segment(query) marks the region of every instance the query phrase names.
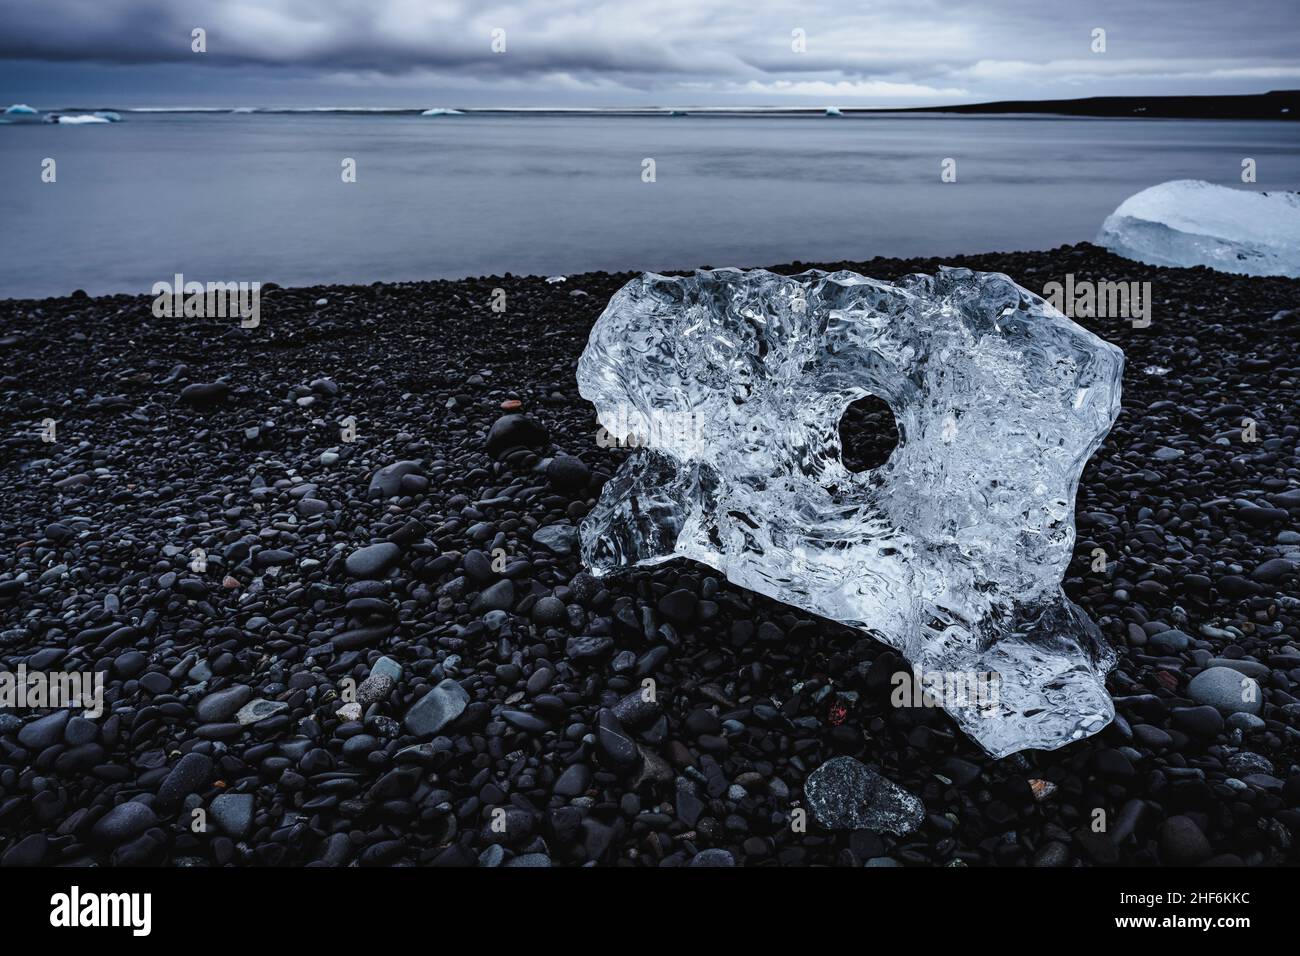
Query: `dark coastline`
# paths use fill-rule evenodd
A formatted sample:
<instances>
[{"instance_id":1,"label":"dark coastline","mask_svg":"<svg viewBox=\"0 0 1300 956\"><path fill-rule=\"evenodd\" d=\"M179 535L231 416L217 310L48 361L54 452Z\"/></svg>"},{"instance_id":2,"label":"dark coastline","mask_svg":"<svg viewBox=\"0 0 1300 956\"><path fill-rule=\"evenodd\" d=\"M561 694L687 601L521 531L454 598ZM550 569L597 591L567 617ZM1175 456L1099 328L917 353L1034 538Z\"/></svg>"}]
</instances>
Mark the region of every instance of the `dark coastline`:
<instances>
[{"instance_id":1,"label":"dark coastline","mask_svg":"<svg viewBox=\"0 0 1300 956\"><path fill-rule=\"evenodd\" d=\"M990 760L939 711L891 708L888 681L902 660L862 634L735 588L705 568L681 560L595 583L559 539L542 545L534 531L579 520L627 451L601 447L591 408L578 396L573 371L594 318L631 273L573 275L561 284L530 276L265 290L257 330L226 320L153 317L149 295L0 300L0 666L105 672L109 714L89 727L0 717L0 864L165 864L730 865L899 863L905 865L1294 865L1300 812L1300 603L1297 592L1300 503L1300 281L1143 266L1086 244L1040 252L821 264L887 279L948 264L1006 273L1033 292L1063 279L1151 282L1154 306L1148 329L1115 318L1078 321L1126 351L1123 413L1084 473L1076 502L1077 544L1065 591L1092 616L1121 656L1109 683L1120 716L1099 735L1061 749ZM837 754L857 757L924 801L928 818L909 837L819 830L798 835L785 822L810 771ZM1261 719L1235 722L1192 698L1187 685L1213 658L1262 675ZM467 690L470 706L440 734L413 734L403 721L412 705L448 676ZM362 683L381 654L403 666L356 721L336 716L343 681ZM546 431L515 436L535 447L489 455L487 432L514 401ZM368 493L375 471L400 461L418 462L385 499ZM357 547L392 544L390 565L371 575L346 559ZM285 705L280 714L244 727L232 715L251 696ZM185 811L234 793L206 833L192 833ZM646 676L657 682L657 704L629 705ZM340 444L339 421L355 418L357 441ZM507 833L492 830L490 809L506 807ZM852 692L843 718L829 709L838 692ZM1106 572L1090 569L1096 547L1112 556ZM54 444L38 436L45 418L59 423ZM1259 442L1240 440L1245 418L1257 422ZM202 574L187 567L195 546L207 555ZM859 449L882 445L883 433L861 433ZM494 289L505 289L506 312L490 310ZM560 451L584 464L544 467ZM1092 829L1095 809L1105 809L1107 831Z\"/></svg>"},{"instance_id":2,"label":"dark coastline","mask_svg":"<svg viewBox=\"0 0 1300 956\"><path fill-rule=\"evenodd\" d=\"M1078 99L1007 101L932 107L862 111L846 109L842 112L936 113L967 115L1032 114L1083 117L1271 120L1294 121L1300 118L1300 89L1244 95L1087 97Z\"/></svg>"}]
</instances>

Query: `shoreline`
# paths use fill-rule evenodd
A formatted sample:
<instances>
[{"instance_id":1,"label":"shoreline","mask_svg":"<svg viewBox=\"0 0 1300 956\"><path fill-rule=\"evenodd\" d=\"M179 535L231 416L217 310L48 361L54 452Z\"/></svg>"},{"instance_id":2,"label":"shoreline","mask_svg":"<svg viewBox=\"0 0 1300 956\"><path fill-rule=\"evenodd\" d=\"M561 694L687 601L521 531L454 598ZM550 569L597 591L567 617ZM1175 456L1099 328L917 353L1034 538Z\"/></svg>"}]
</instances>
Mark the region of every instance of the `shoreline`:
<instances>
[{"instance_id":1,"label":"shoreline","mask_svg":"<svg viewBox=\"0 0 1300 956\"><path fill-rule=\"evenodd\" d=\"M1102 256L1116 263L1111 271L1118 281L1129 272L1196 273L1222 276L1226 279L1300 281L1281 276L1257 276L1218 272L1207 267L1187 268L1149 265L1114 254L1092 242L1084 241L1043 249L960 253L952 256L918 256L910 257L876 256L869 259L811 262L796 260L766 265L751 264L732 266L705 264L689 268L650 270L594 270L570 273L502 273L439 278L283 285L275 280L259 281L263 293L357 292L377 288L412 289L463 284L476 287L506 283L551 283L552 278L563 278L555 285L562 289L570 283L592 282L604 286L616 279L620 285L645 271L666 275L688 275L695 271L724 268L755 269L790 275L806 270L855 271L873 278L895 279L914 271L932 270L943 265L971 268L977 271L999 271L998 263L1036 262L1045 257L1058 256L1067 261L1084 256ZM90 294L79 288L60 295L0 298L0 309L75 302L154 300L155 293L147 291ZM1030 290L1042 296L1041 286ZM1066 272L1057 277L1063 283ZM1035 275L1041 267L1033 266ZM1016 274L1008 273L1018 283Z\"/></svg>"}]
</instances>

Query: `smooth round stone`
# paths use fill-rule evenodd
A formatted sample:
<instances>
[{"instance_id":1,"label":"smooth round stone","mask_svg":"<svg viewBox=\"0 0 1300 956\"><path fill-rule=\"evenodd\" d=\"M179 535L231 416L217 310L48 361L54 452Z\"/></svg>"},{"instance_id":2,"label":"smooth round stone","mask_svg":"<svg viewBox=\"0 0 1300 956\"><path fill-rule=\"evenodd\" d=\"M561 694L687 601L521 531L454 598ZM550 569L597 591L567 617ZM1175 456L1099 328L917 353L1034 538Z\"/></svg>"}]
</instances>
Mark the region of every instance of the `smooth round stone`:
<instances>
[{"instance_id":1,"label":"smooth round stone","mask_svg":"<svg viewBox=\"0 0 1300 956\"><path fill-rule=\"evenodd\" d=\"M258 552L253 559L254 567L260 568L276 567L292 563L295 558L293 552L283 549L266 549Z\"/></svg>"},{"instance_id":2,"label":"smooth round stone","mask_svg":"<svg viewBox=\"0 0 1300 956\"><path fill-rule=\"evenodd\" d=\"M421 464L417 461L405 460L392 463L381 468L373 473L367 491L368 495L388 498L397 494L400 489L401 479L406 475L418 472Z\"/></svg>"},{"instance_id":3,"label":"smooth round stone","mask_svg":"<svg viewBox=\"0 0 1300 956\"><path fill-rule=\"evenodd\" d=\"M1138 724L1133 728L1135 738L1147 749L1157 752L1167 749L1172 746L1173 740L1171 736L1160 728L1145 724Z\"/></svg>"},{"instance_id":4,"label":"smooth round stone","mask_svg":"<svg viewBox=\"0 0 1300 956\"><path fill-rule=\"evenodd\" d=\"M223 402L230 392L230 386L222 382L215 382L211 383L195 383L185 386L179 394L180 402L198 407L213 405Z\"/></svg>"},{"instance_id":5,"label":"smooth round stone","mask_svg":"<svg viewBox=\"0 0 1300 956\"><path fill-rule=\"evenodd\" d=\"M18 741L22 746L34 751L45 749L62 739L65 727L71 716L71 711L61 710L37 719L24 725L18 734Z\"/></svg>"},{"instance_id":6,"label":"smooth round stone","mask_svg":"<svg viewBox=\"0 0 1300 956\"><path fill-rule=\"evenodd\" d=\"M381 542L357 549L348 556L345 562L345 569L349 576L360 578L379 578L400 561L401 551L398 545L391 542Z\"/></svg>"},{"instance_id":7,"label":"smooth round stone","mask_svg":"<svg viewBox=\"0 0 1300 956\"><path fill-rule=\"evenodd\" d=\"M27 662L27 672L49 669L65 656L65 651L60 648L45 648L32 655Z\"/></svg>"},{"instance_id":8,"label":"smooth round stone","mask_svg":"<svg viewBox=\"0 0 1300 956\"><path fill-rule=\"evenodd\" d=\"M576 457L567 455L559 455L552 459L546 468L547 477L556 489L562 491L576 491L586 487L590 477L590 471L587 465Z\"/></svg>"},{"instance_id":9,"label":"smooth round stone","mask_svg":"<svg viewBox=\"0 0 1300 956\"><path fill-rule=\"evenodd\" d=\"M550 724L533 714L528 712L515 710L504 710L501 715L509 724L522 731L532 733L541 733L550 729Z\"/></svg>"},{"instance_id":10,"label":"smooth round stone","mask_svg":"<svg viewBox=\"0 0 1300 956\"><path fill-rule=\"evenodd\" d=\"M513 582L507 579L498 582L482 592L476 602L481 610L498 610L505 611L510 609L513 605L515 592Z\"/></svg>"},{"instance_id":11,"label":"smooth round stone","mask_svg":"<svg viewBox=\"0 0 1300 956\"><path fill-rule=\"evenodd\" d=\"M534 420L523 414L509 414L501 417L495 421L489 430L485 444L485 450L494 458L499 459L506 452L514 448L541 448L548 440L548 433L546 428Z\"/></svg>"},{"instance_id":12,"label":"smooth round stone","mask_svg":"<svg viewBox=\"0 0 1300 956\"><path fill-rule=\"evenodd\" d=\"M118 845L134 838L157 824L157 818L153 810L144 804L137 802L127 802L115 806L96 823L92 829L92 837L99 843L110 845Z\"/></svg>"},{"instance_id":13,"label":"smooth round stone","mask_svg":"<svg viewBox=\"0 0 1300 956\"><path fill-rule=\"evenodd\" d=\"M371 677L386 677L395 682L401 678L403 672L401 664L386 656L382 656L376 660L371 669Z\"/></svg>"},{"instance_id":14,"label":"smooth round stone","mask_svg":"<svg viewBox=\"0 0 1300 956\"><path fill-rule=\"evenodd\" d=\"M554 788L554 793L561 796L572 797L579 796L585 792L590 784L591 778L591 771L587 766L580 764L574 764L567 768L557 781Z\"/></svg>"},{"instance_id":15,"label":"smooth round stone","mask_svg":"<svg viewBox=\"0 0 1300 956\"><path fill-rule=\"evenodd\" d=\"M529 676L525 689L531 695L536 695L545 691L550 685L554 677L554 673L549 667L540 667Z\"/></svg>"},{"instance_id":16,"label":"smooth round stone","mask_svg":"<svg viewBox=\"0 0 1300 956\"><path fill-rule=\"evenodd\" d=\"M413 473L402 476L399 485L399 491L404 494L412 495L421 494L427 490L429 485L429 480L425 476Z\"/></svg>"},{"instance_id":17,"label":"smooth round stone","mask_svg":"<svg viewBox=\"0 0 1300 956\"><path fill-rule=\"evenodd\" d=\"M0 867L31 867L40 865L47 851L48 839L44 833L33 833L19 840L7 849L0 857Z\"/></svg>"},{"instance_id":18,"label":"smooth round stone","mask_svg":"<svg viewBox=\"0 0 1300 956\"><path fill-rule=\"evenodd\" d=\"M1205 666L1214 667L1226 667L1237 671L1243 675L1257 679L1262 679L1268 676L1271 669L1266 665L1253 660L1221 658L1210 658Z\"/></svg>"},{"instance_id":19,"label":"smooth round stone","mask_svg":"<svg viewBox=\"0 0 1300 956\"><path fill-rule=\"evenodd\" d=\"M118 675L127 680L141 673L147 665L147 658L144 654L137 651L128 651L118 656L114 662L114 668Z\"/></svg>"},{"instance_id":20,"label":"smooth round stone","mask_svg":"<svg viewBox=\"0 0 1300 956\"><path fill-rule=\"evenodd\" d=\"M1204 834L1192 819L1186 816L1175 816L1169 818L1161 825L1159 833L1159 843L1162 860L1168 864L1179 865L1195 865L1213 854L1213 850Z\"/></svg>"},{"instance_id":21,"label":"smooth round stone","mask_svg":"<svg viewBox=\"0 0 1300 956\"><path fill-rule=\"evenodd\" d=\"M466 574L476 581L487 582L495 576L490 560L480 549L469 549L462 558L462 563Z\"/></svg>"},{"instance_id":22,"label":"smooth round stone","mask_svg":"<svg viewBox=\"0 0 1300 956\"><path fill-rule=\"evenodd\" d=\"M213 799L209 809L212 822L222 831L234 839L242 839L252 825L255 799L252 794L234 793L223 793Z\"/></svg>"},{"instance_id":23,"label":"smooth round stone","mask_svg":"<svg viewBox=\"0 0 1300 956\"><path fill-rule=\"evenodd\" d=\"M98 725L93 721L87 718L79 716L74 716L67 723L64 733L64 739L69 745L75 747L92 742L97 738L99 731Z\"/></svg>"},{"instance_id":24,"label":"smooth round stone","mask_svg":"<svg viewBox=\"0 0 1300 956\"><path fill-rule=\"evenodd\" d=\"M534 605L532 612L532 618L536 623L546 626L559 625L567 619L567 609L563 602L553 596L548 595L539 599Z\"/></svg>"},{"instance_id":25,"label":"smooth round stone","mask_svg":"<svg viewBox=\"0 0 1300 956\"><path fill-rule=\"evenodd\" d=\"M344 757L353 763L362 760L371 752L378 748L379 742L376 738L368 734L358 734L348 739L344 744L342 749Z\"/></svg>"},{"instance_id":26,"label":"smooth round stone","mask_svg":"<svg viewBox=\"0 0 1300 956\"><path fill-rule=\"evenodd\" d=\"M1215 737L1224 727L1224 718L1216 708L1208 705L1175 708L1170 712L1174 725L1184 731L1198 737Z\"/></svg>"},{"instance_id":27,"label":"smooth round stone","mask_svg":"<svg viewBox=\"0 0 1300 956\"><path fill-rule=\"evenodd\" d=\"M1154 647L1165 653L1179 653L1185 650L1192 643L1192 638L1183 631L1175 629L1171 629L1149 636L1149 643Z\"/></svg>"},{"instance_id":28,"label":"smooth round stone","mask_svg":"<svg viewBox=\"0 0 1300 956\"><path fill-rule=\"evenodd\" d=\"M160 672L155 671L146 674L139 678L139 685L154 696L169 692L172 687L172 682L168 676Z\"/></svg>"},{"instance_id":29,"label":"smooth round stone","mask_svg":"<svg viewBox=\"0 0 1300 956\"><path fill-rule=\"evenodd\" d=\"M1266 725L1264 720L1256 715L1243 712L1237 712L1228 717L1226 722L1229 729L1240 730L1247 732L1257 732L1264 729Z\"/></svg>"},{"instance_id":30,"label":"smooth round stone","mask_svg":"<svg viewBox=\"0 0 1300 956\"><path fill-rule=\"evenodd\" d=\"M220 723L233 716L252 696L252 689L245 685L235 685L214 692L201 699L195 714L202 723Z\"/></svg>"},{"instance_id":31,"label":"smooth round stone","mask_svg":"<svg viewBox=\"0 0 1300 956\"><path fill-rule=\"evenodd\" d=\"M210 757L202 753L192 752L182 756L172 768L159 789L158 796L161 805L165 806L178 802L191 794L200 793L206 789L213 777L215 765Z\"/></svg>"},{"instance_id":32,"label":"smooth round stone","mask_svg":"<svg viewBox=\"0 0 1300 956\"><path fill-rule=\"evenodd\" d=\"M694 613L698 599L694 593L685 589L678 589L663 596L658 603L658 610L675 624L681 626L690 622Z\"/></svg>"},{"instance_id":33,"label":"smooth round stone","mask_svg":"<svg viewBox=\"0 0 1300 956\"><path fill-rule=\"evenodd\" d=\"M1262 710L1262 690L1257 682L1234 669L1226 667L1210 667L1200 673L1190 681L1187 690L1189 695L1200 704L1212 706L1226 715L1241 712L1256 715Z\"/></svg>"}]
</instances>

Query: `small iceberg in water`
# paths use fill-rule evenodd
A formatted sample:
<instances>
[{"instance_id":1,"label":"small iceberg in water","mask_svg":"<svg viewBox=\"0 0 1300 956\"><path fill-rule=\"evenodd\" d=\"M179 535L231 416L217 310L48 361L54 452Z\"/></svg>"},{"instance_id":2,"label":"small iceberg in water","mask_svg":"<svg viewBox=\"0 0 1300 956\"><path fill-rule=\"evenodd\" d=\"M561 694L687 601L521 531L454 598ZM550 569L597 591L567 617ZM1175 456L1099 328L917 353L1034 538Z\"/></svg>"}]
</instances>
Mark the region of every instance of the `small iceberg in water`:
<instances>
[{"instance_id":1,"label":"small iceberg in water","mask_svg":"<svg viewBox=\"0 0 1300 956\"><path fill-rule=\"evenodd\" d=\"M1096 242L1118 255L1153 265L1179 267L1206 266L1219 271L1249 275L1300 277L1300 194L1277 191L1259 192L1225 187L1198 180L1175 180L1151 187L1125 200L1105 221Z\"/></svg>"},{"instance_id":2,"label":"small iceberg in water","mask_svg":"<svg viewBox=\"0 0 1300 956\"><path fill-rule=\"evenodd\" d=\"M425 117L438 116L458 116L465 115L463 111L450 108L434 108L423 111L420 115Z\"/></svg>"},{"instance_id":3,"label":"small iceberg in water","mask_svg":"<svg viewBox=\"0 0 1300 956\"><path fill-rule=\"evenodd\" d=\"M843 115L840 109L833 107L826 107L824 114L827 117L840 117Z\"/></svg>"},{"instance_id":4,"label":"small iceberg in water","mask_svg":"<svg viewBox=\"0 0 1300 956\"><path fill-rule=\"evenodd\" d=\"M4 109L0 116L0 123L16 123L47 122L48 118L41 112L25 104L14 104Z\"/></svg>"},{"instance_id":5,"label":"small iceberg in water","mask_svg":"<svg viewBox=\"0 0 1300 956\"><path fill-rule=\"evenodd\" d=\"M100 110L89 113L62 113L56 112L44 113L25 104L14 104L4 109L0 116L0 122L9 123L32 122L44 122L68 125L79 125L121 122L123 118L120 113L109 110Z\"/></svg>"}]
</instances>

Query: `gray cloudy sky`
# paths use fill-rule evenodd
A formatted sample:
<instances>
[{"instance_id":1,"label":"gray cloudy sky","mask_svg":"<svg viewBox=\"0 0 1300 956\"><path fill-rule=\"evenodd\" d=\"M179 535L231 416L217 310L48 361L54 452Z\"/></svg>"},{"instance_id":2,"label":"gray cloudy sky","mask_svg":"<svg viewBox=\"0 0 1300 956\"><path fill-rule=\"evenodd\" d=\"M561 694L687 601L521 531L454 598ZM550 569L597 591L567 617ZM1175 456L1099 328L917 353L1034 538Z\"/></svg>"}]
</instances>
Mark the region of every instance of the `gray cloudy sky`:
<instances>
[{"instance_id":1,"label":"gray cloudy sky","mask_svg":"<svg viewBox=\"0 0 1300 956\"><path fill-rule=\"evenodd\" d=\"M504 3L451 0L1 0L0 101L37 105L476 106L754 105L920 105L1008 98L1052 98L1113 94L1247 93L1300 87L1300 20L1293 0L1073 0L947 0L803 0L794 4L747 0L521 0ZM205 28L208 52L191 52L191 30ZM1106 29L1106 53L1092 53L1092 30ZM492 30L505 29L506 53L491 51ZM806 52L793 51L792 30L805 33Z\"/></svg>"}]
</instances>

